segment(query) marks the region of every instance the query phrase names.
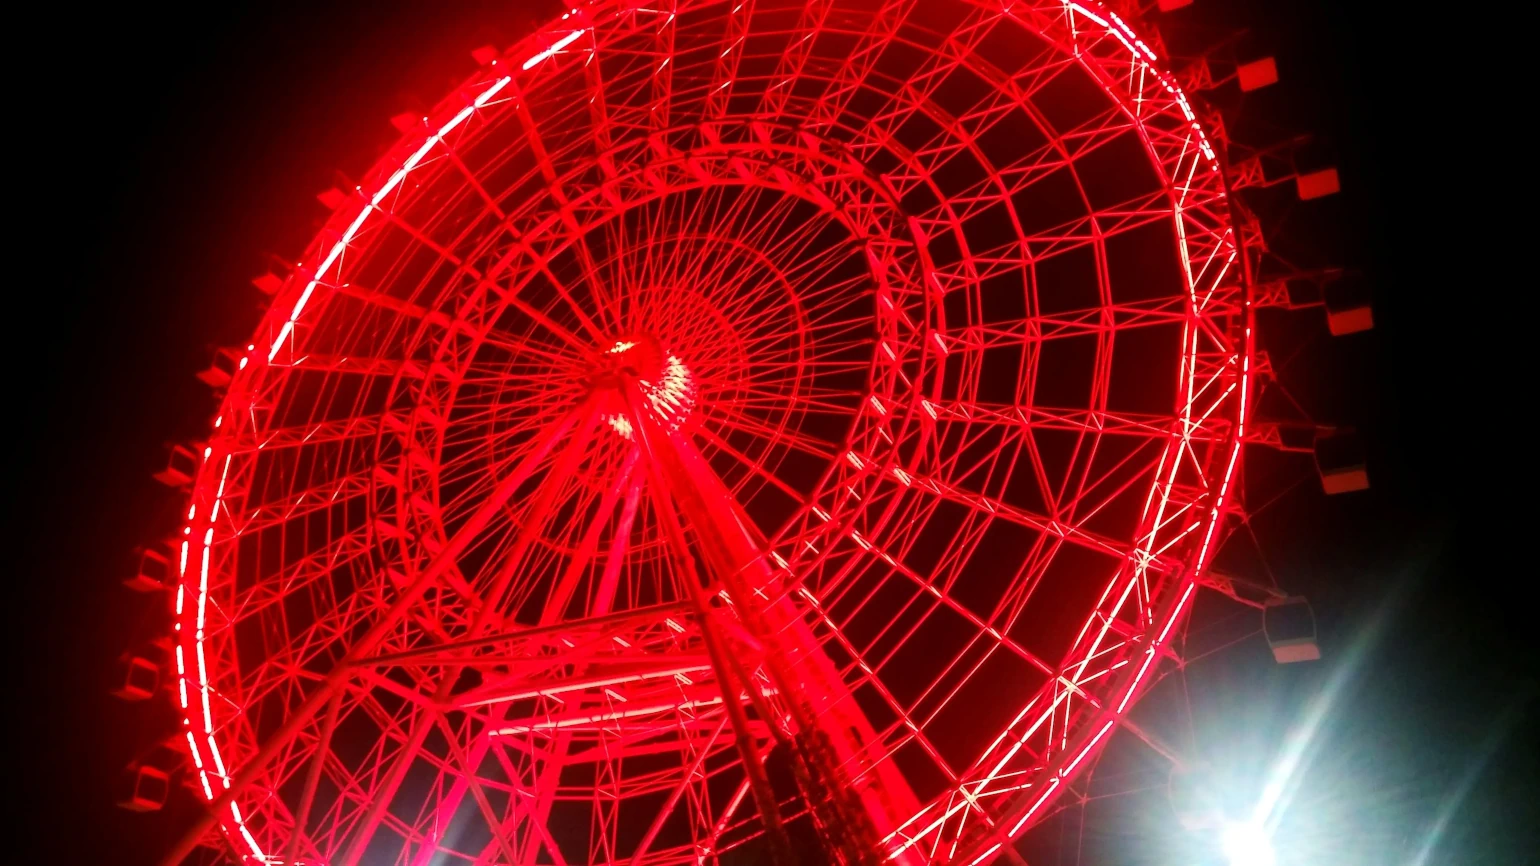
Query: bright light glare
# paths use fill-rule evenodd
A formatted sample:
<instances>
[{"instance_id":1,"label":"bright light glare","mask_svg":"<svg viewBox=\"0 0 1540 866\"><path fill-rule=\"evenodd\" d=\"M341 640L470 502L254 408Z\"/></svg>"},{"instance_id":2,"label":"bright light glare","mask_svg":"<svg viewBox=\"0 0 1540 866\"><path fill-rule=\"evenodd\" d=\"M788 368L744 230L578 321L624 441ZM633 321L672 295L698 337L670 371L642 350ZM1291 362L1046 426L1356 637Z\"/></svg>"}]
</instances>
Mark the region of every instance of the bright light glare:
<instances>
[{"instance_id":1,"label":"bright light glare","mask_svg":"<svg viewBox=\"0 0 1540 866\"><path fill-rule=\"evenodd\" d=\"M1229 866L1275 866L1275 855L1267 830L1257 822L1231 822L1222 829L1221 845Z\"/></svg>"}]
</instances>

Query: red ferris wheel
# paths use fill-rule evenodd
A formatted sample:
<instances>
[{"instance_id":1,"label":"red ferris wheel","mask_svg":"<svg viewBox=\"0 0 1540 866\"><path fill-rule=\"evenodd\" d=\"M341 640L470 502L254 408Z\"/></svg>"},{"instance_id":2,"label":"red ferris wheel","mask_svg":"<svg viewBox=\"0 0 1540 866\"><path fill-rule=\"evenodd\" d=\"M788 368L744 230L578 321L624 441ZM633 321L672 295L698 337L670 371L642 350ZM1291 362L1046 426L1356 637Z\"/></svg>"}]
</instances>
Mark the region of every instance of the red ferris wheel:
<instances>
[{"instance_id":1,"label":"red ferris wheel","mask_svg":"<svg viewBox=\"0 0 1540 866\"><path fill-rule=\"evenodd\" d=\"M807 837L837 863L978 863L1005 857L1099 749L1147 685L1238 507L1231 492L1253 397L1250 284L1216 147L1156 50L1117 15L1092 2L859 2L602 0L580 6L500 55L419 121L355 189L334 196L335 212L240 353L193 479L177 565L175 673L187 749L211 811L169 860L176 861L215 824L239 862L301 864L788 862Z\"/></svg>"}]
</instances>

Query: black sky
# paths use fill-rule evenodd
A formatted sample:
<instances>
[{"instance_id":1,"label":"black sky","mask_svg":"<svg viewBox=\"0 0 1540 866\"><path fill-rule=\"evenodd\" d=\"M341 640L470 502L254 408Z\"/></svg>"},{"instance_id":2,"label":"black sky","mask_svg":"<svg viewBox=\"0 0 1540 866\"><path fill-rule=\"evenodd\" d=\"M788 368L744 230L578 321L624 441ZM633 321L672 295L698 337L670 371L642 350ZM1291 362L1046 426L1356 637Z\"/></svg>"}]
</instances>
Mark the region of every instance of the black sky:
<instances>
[{"instance_id":1,"label":"black sky","mask_svg":"<svg viewBox=\"0 0 1540 866\"><path fill-rule=\"evenodd\" d=\"M20 433L11 449L9 536L23 554L13 579L10 715L22 720L7 764L25 863L148 863L186 810L139 816L112 807L110 786L121 768L155 731L153 713L105 695L117 656L153 624L153 603L120 587L136 547L173 530L177 498L148 478L163 463L166 444L198 437L215 409L209 390L193 377L213 348L247 336L263 300L247 283L269 251L295 256L324 215L312 197L340 170L358 177L392 139L391 114L428 106L471 69L470 48L513 42L556 3L363 3L274 3L201 9L52 8L44 25L12 34L11 217L23 225L9 286L10 426ZM1318 691L1378 615L1385 622L1340 702L1306 788L1318 798L1353 782L1334 833L1387 840L1351 862L1405 863L1464 775L1475 779L1429 863L1534 863L1536 682L1532 491L1528 484L1529 329L1517 304L1535 283L1515 265L1528 256L1517 214L1505 212L1532 148L1504 106L1517 78L1475 53L1508 40L1501 23L1414 18L1412 7L1330 3L1200 0L1174 20L1191 35L1227 24L1253 28L1251 51L1276 54L1285 80L1260 105L1255 125L1313 132L1342 171L1344 193L1330 209L1329 253L1367 272L1376 292L1376 331L1340 341L1320 335L1286 371L1291 386L1322 419L1357 425L1367 435L1374 489L1330 500L1301 487L1258 525L1271 564L1285 587L1311 596L1321 621L1325 663L1268 668L1263 644L1243 648L1239 670L1263 671L1234 690L1261 690L1286 717Z\"/></svg>"}]
</instances>

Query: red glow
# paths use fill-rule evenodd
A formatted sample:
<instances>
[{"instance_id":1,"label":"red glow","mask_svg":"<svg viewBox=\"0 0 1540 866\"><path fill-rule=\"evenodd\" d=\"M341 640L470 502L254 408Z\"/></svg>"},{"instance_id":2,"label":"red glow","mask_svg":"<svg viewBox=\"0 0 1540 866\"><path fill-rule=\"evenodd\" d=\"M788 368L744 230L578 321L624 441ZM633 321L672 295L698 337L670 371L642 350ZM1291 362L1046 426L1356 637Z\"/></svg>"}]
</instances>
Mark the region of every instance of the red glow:
<instances>
[{"instance_id":1,"label":"red glow","mask_svg":"<svg viewBox=\"0 0 1540 866\"><path fill-rule=\"evenodd\" d=\"M872 72L904 16L850 16L858 48L822 57L825 4L809 3L794 34L756 34L752 7L701 6L711 26L677 27L676 9L606 1L574 10L481 69L346 195L240 356L196 474L177 565L177 694L196 777L234 851L257 862L355 864L378 844L419 865L469 838L493 841L453 852L463 862L674 862L743 845L760 832L751 782L776 733L822 735L824 764L894 861L982 863L1041 816L1138 697L1222 537L1254 386L1249 312L1213 145L1155 50L1123 19L1088 2L975 4L902 88ZM1147 157L1118 206L1054 200L1032 215L1016 207L1054 172L1077 173L1084 142L1120 143ZM1165 296L1136 294L1109 239L1154 229L1175 248ZM1016 82L1034 73L1072 75L1104 96L1073 134ZM965 652L920 682L910 656L956 633L999 660L1003 681ZM982 45L991 32L1044 67L995 82ZM948 720L985 701L1010 708L1009 723L959 739ZM977 103L936 86L954 71L992 83ZM976 555L985 529L1009 529L1012 561ZM1167 411L1117 405L1130 382L1170 400ZM1054 267L1076 274L1078 301L1046 296ZM1071 606L1045 600L1044 581L1091 587ZM1163 357L1133 356L1127 332L1160 336ZM598 829L579 843L551 831L556 815ZM1080 371L1057 353L1078 339L1096 352ZM988 181L967 186L939 168L956 160ZM340 749L330 739L362 730L379 748ZM923 784L899 768L900 751L927 765ZM856 696L883 706L884 729L866 720ZM915 123L935 100L949 121ZM732 648L732 666L708 653L714 639ZM1019 291L1014 310L985 293ZM1013 122L1043 141L999 134Z\"/></svg>"}]
</instances>

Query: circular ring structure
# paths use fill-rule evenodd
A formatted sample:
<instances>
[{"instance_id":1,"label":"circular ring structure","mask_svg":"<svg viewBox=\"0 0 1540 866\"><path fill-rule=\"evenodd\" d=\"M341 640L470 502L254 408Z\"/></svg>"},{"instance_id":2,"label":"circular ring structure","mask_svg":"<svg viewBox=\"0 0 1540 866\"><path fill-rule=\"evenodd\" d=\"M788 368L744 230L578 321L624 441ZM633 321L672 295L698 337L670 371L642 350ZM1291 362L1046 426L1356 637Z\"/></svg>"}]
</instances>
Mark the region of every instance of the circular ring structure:
<instances>
[{"instance_id":1,"label":"circular ring structure","mask_svg":"<svg viewBox=\"0 0 1540 866\"><path fill-rule=\"evenodd\" d=\"M1121 19L1091 2L600 1L574 8L484 67L405 136L335 210L242 353L192 485L176 595L178 697L197 780L242 863L740 863L765 843L752 763L796 765L778 787L780 821L820 826L852 816L873 856L902 863L987 861L1041 818L1139 695L1223 535L1252 386L1249 306L1219 160L1158 54ZM849 791L822 813L811 791Z\"/></svg>"}]
</instances>

